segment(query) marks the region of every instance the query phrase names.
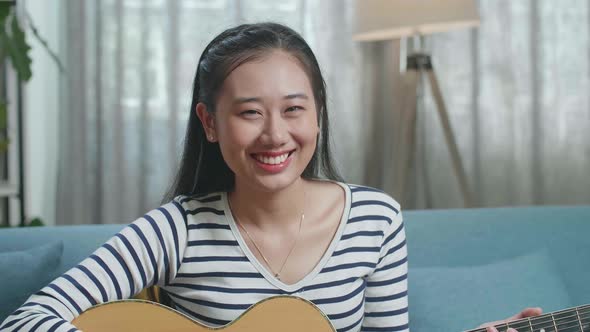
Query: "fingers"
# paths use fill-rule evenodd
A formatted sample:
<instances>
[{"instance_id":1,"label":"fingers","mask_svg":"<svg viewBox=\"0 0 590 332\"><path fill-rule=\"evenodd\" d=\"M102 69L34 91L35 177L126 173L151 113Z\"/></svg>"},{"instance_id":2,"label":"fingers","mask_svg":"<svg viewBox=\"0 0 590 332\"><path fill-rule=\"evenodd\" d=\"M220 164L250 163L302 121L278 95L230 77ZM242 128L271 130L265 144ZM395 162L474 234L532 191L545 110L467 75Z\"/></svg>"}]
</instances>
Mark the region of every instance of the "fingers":
<instances>
[{"instance_id":1,"label":"fingers","mask_svg":"<svg viewBox=\"0 0 590 332\"><path fill-rule=\"evenodd\" d=\"M535 308L527 308L522 312L523 316L523 318L536 316L541 315L543 311L542 308L538 307L533 307Z\"/></svg>"},{"instance_id":2,"label":"fingers","mask_svg":"<svg viewBox=\"0 0 590 332\"><path fill-rule=\"evenodd\" d=\"M491 326L486 328L486 332L499 332L495 327ZM505 331L508 332L519 332L516 329L510 328L509 329Z\"/></svg>"},{"instance_id":3,"label":"fingers","mask_svg":"<svg viewBox=\"0 0 590 332\"><path fill-rule=\"evenodd\" d=\"M530 307L525 309L519 313L507 319L508 320L513 320L537 316L541 314L542 314L542 308L538 307Z\"/></svg>"},{"instance_id":4,"label":"fingers","mask_svg":"<svg viewBox=\"0 0 590 332\"><path fill-rule=\"evenodd\" d=\"M482 327L486 327L486 332L499 332L493 325L501 324L512 321L529 317L533 317L538 316L542 314L542 308L538 307L530 307L526 308L519 313L515 315L504 320L486 323L479 326ZM510 327L506 332L518 332L518 331Z\"/></svg>"}]
</instances>

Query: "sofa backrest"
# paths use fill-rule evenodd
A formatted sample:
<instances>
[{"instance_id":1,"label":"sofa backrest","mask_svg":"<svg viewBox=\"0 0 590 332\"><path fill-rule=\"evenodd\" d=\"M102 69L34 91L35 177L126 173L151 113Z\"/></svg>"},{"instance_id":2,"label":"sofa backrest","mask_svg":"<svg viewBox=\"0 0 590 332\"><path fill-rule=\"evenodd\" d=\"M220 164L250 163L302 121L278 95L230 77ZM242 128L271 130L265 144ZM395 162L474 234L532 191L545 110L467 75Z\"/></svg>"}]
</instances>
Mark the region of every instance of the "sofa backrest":
<instances>
[{"instance_id":1,"label":"sofa backrest","mask_svg":"<svg viewBox=\"0 0 590 332\"><path fill-rule=\"evenodd\" d=\"M539 305L545 299L549 310L561 309L564 304L579 305L590 303L590 206L573 206L569 207L526 207L403 211L408 247L411 327L413 331L457 331L477 327L473 324L506 317L525 306ZM63 255L53 277L58 276L81 261L112 236L125 225L86 225L5 229L0 229L0 252L22 250L61 240L63 244ZM462 286L468 289L469 285L459 285L455 277L470 281L464 276L472 274L477 279L475 285L489 286L490 297L477 298L477 294L460 294ZM482 273L496 267L517 271L517 276L486 275ZM444 317L456 315L451 309L461 307L474 308L458 317ZM514 281L515 285L507 287L501 283L501 279ZM519 262L533 262L529 267L513 266ZM519 295L519 286L528 285ZM535 278L536 269L540 272L539 278Z\"/></svg>"},{"instance_id":2,"label":"sofa backrest","mask_svg":"<svg viewBox=\"0 0 590 332\"><path fill-rule=\"evenodd\" d=\"M0 252L14 251L18 251L36 247L44 244L58 241L62 241L63 245L63 252L61 261L55 271L55 276L60 275L83 260L107 240L123 228L126 225L79 225L75 226L63 226L31 227L4 229L0 229Z\"/></svg>"},{"instance_id":3,"label":"sofa backrest","mask_svg":"<svg viewBox=\"0 0 590 332\"><path fill-rule=\"evenodd\" d=\"M459 331L474 328L483 322L502 319L513 315L525 307L540 306L547 312L559 310L590 303L590 217L590 206L552 207L535 207L433 210L425 211L405 211L404 218L407 238L409 270L409 293L411 325L412 331Z\"/></svg>"}]
</instances>

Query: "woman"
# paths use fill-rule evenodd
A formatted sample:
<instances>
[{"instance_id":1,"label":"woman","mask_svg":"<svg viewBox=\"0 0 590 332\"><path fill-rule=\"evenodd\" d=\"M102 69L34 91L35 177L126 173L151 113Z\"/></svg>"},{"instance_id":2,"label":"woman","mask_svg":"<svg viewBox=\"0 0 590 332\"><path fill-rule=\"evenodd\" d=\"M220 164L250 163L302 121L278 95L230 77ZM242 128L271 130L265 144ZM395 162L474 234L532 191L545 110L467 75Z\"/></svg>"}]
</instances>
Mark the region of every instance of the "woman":
<instances>
[{"instance_id":1,"label":"woman","mask_svg":"<svg viewBox=\"0 0 590 332\"><path fill-rule=\"evenodd\" d=\"M370 188L342 183L331 161L325 85L316 59L306 42L293 30L278 24L265 23L240 26L224 31L207 46L198 63L183 157L178 174L167 198L168 203L133 222L81 263L28 299L26 303L3 323L2 330L51 331L76 331L69 322L83 311L98 303L131 297L147 286L158 285L170 296L175 308L210 326L221 326L235 319L250 306L272 295L292 294L312 301L327 315L338 331L408 331L407 264L405 236L399 204L383 192Z\"/></svg>"}]
</instances>

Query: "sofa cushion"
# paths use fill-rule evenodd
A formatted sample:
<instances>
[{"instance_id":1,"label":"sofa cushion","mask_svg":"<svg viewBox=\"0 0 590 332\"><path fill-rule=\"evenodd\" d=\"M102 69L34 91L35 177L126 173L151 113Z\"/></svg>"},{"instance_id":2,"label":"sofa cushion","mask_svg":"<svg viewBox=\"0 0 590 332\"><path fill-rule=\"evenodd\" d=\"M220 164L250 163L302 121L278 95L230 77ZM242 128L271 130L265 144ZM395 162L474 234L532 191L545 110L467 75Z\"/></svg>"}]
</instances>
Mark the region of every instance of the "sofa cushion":
<instances>
[{"instance_id":1,"label":"sofa cushion","mask_svg":"<svg viewBox=\"0 0 590 332\"><path fill-rule=\"evenodd\" d=\"M25 250L19 251L0 252L0 283L0 322L25 302L28 297L49 283L54 276L56 268L59 266L63 250L63 245L62 241L56 241L40 246Z\"/></svg>"},{"instance_id":2,"label":"sofa cushion","mask_svg":"<svg viewBox=\"0 0 590 332\"><path fill-rule=\"evenodd\" d=\"M567 289L554 263L545 251L539 251L508 259L479 266L457 267L435 267L411 268L409 275L410 327L414 332L443 330L448 331L462 331L475 328L482 323L504 319L517 313L526 307L541 307L547 312L570 307L571 303Z\"/></svg>"}]
</instances>

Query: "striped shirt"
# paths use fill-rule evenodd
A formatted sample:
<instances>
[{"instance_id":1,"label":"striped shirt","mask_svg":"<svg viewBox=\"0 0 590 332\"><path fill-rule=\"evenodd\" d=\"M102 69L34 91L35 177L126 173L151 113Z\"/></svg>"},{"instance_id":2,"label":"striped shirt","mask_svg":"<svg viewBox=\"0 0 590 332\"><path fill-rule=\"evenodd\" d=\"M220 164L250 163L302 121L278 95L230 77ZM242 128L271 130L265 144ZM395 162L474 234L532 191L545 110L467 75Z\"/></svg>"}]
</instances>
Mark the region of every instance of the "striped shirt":
<instances>
[{"instance_id":1,"label":"striped shirt","mask_svg":"<svg viewBox=\"0 0 590 332\"><path fill-rule=\"evenodd\" d=\"M98 249L89 257L31 297L0 325L0 331L78 331L69 322L91 306L113 300L130 298L148 286L158 285L167 291L174 303L175 308L203 324L214 327L225 325L237 318L252 305L266 298L277 295L293 295L309 300L325 313L337 331L408 331L407 270L407 254L405 236L399 204L383 192L367 187L339 183L346 192L345 208L337 232L328 248L314 269L300 281L290 285L284 284L265 269L248 248L230 212L226 193L216 193L196 198L180 196L169 203L148 213L127 226Z\"/></svg>"}]
</instances>

